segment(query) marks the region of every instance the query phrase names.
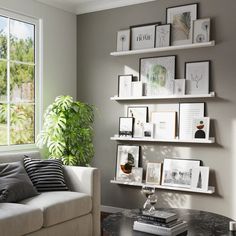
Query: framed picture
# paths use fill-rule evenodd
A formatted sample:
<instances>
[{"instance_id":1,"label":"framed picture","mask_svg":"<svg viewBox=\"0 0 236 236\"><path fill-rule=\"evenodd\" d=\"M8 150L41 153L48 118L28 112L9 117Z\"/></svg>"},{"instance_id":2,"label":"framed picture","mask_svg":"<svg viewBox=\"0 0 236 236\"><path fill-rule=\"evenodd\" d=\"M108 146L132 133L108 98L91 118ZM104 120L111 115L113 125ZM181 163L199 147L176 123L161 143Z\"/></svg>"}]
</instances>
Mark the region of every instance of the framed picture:
<instances>
[{"instance_id":1,"label":"framed picture","mask_svg":"<svg viewBox=\"0 0 236 236\"><path fill-rule=\"evenodd\" d=\"M143 137L143 127L144 123L148 122L148 107L146 106L140 106L134 107L136 106L131 106L127 108L127 116L130 117L134 118L134 132L133 137Z\"/></svg>"},{"instance_id":2,"label":"framed picture","mask_svg":"<svg viewBox=\"0 0 236 236\"><path fill-rule=\"evenodd\" d=\"M134 97L141 97L143 94L143 83L139 81L133 81L131 87L131 96Z\"/></svg>"},{"instance_id":3,"label":"framed picture","mask_svg":"<svg viewBox=\"0 0 236 236\"><path fill-rule=\"evenodd\" d=\"M162 163L147 163L146 179L146 183L149 184L153 184L160 185L161 181L161 175Z\"/></svg>"},{"instance_id":4,"label":"framed picture","mask_svg":"<svg viewBox=\"0 0 236 236\"><path fill-rule=\"evenodd\" d=\"M210 40L210 18L206 18L208 19L201 19L193 21L193 43L198 43L209 42Z\"/></svg>"},{"instance_id":5,"label":"framed picture","mask_svg":"<svg viewBox=\"0 0 236 236\"><path fill-rule=\"evenodd\" d=\"M209 92L209 87L210 67L210 61L198 61L194 62L186 62L185 64L185 68L186 88L186 93L189 94L208 94Z\"/></svg>"},{"instance_id":6,"label":"framed picture","mask_svg":"<svg viewBox=\"0 0 236 236\"><path fill-rule=\"evenodd\" d=\"M144 123L143 128L143 137L146 138L153 138L154 136L154 124L150 123Z\"/></svg>"},{"instance_id":7,"label":"framed picture","mask_svg":"<svg viewBox=\"0 0 236 236\"><path fill-rule=\"evenodd\" d=\"M133 167L131 172L132 178L131 176L132 181L138 183L142 183L143 173L143 168Z\"/></svg>"},{"instance_id":8,"label":"framed picture","mask_svg":"<svg viewBox=\"0 0 236 236\"><path fill-rule=\"evenodd\" d=\"M170 42L171 38L170 39L171 33L170 35L171 29L171 24L167 24L163 25L157 25L156 28L156 35L155 46L156 48L161 47L165 47L170 46Z\"/></svg>"},{"instance_id":9,"label":"framed picture","mask_svg":"<svg viewBox=\"0 0 236 236\"><path fill-rule=\"evenodd\" d=\"M194 167L199 167L200 165L200 160L194 160L174 159L164 159L163 169L162 176L162 185L177 187L191 188L192 178L192 171Z\"/></svg>"},{"instance_id":10,"label":"framed picture","mask_svg":"<svg viewBox=\"0 0 236 236\"><path fill-rule=\"evenodd\" d=\"M143 49L154 48L155 44L155 29L156 25L160 24L159 22L157 23L153 23L149 24L132 26L130 27L131 31L131 49L134 50Z\"/></svg>"},{"instance_id":11,"label":"framed picture","mask_svg":"<svg viewBox=\"0 0 236 236\"><path fill-rule=\"evenodd\" d=\"M122 30L117 32L117 51L126 51L130 50L130 29L126 29L128 30Z\"/></svg>"},{"instance_id":12,"label":"framed picture","mask_svg":"<svg viewBox=\"0 0 236 236\"><path fill-rule=\"evenodd\" d=\"M134 118L130 117L129 118L127 117L120 117L119 120L119 136L124 136L131 137L133 136L134 124Z\"/></svg>"},{"instance_id":13,"label":"framed picture","mask_svg":"<svg viewBox=\"0 0 236 236\"><path fill-rule=\"evenodd\" d=\"M158 139L175 139L176 133L176 112L153 112L152 115L152 123L156 124L155 125L155 138Z\"/></svg>"},{"instance_id":14,"label":"framed picture","mask_svg":"<svg viewBox=\"0 0 236 236\"><path fill-rule=\"evenodd\" d=\"M167 17L166 22L172 24L171 31L171 45L178 45L191 44L192 42L192 37L193 21L197 19L197 15L198 5L196 2L195 4L191 4L179 6L171 7L167 8L166 17Z\"/></svg>"},{"instance_id":15,"label":"framed picture","mask_svg":"<svg viewBox=\"0 0 236 236\"><path fill-rule=\"evenodd\" d=\"M163 57L141 58L140 61L140 71L139 71L141 83L142 82L146 84L145 90L145 95L148 96L169 95L173 94L173 90L174 84L173 86L175 75L175 66L176 56L163 56Z\"/></svg>"},{"instance_id":16,"label":"framed picture","mask_svg":"<svg viewBox=\"0 0 236 236\"><path fill-rule=\"evenodd\" d=\"M118 96L121 97L131 97L131 93L132 81L133 75L119 75L118 78Z\"/></svg>"},{"instance_id":17,"label":"framed picture","mask_svg":"<svg viewBox=\"0 0 236 236\"><path fill-rule=\"evenodd\" d=\"M208 141L209 137L210 120L210 118L209 117L203 117L199 118L193 118L193 139L207 139Z\"/></svg>"},{"instance_id":18,"label":"framed picture","mask_svg":"<svg viewBox=\"0 0 236 236\"><path fill-rule=\"evenodd\" d=\"M131 178L130 174L132 173L132 168L134 167L138 167L139 163L139 160L140 146L122 145L117 145L117 153L116 172L116 180L130 180Z\"/></svg>"},{"instance_id":19,"label":"framed picture","mask_svg":"<svg viewBox=\"0 0 236 236\"><path fill-rule=\"evenodd\" d=\"M174 84L174 95L180 95L180 96L185 94L185 84L186 80L184 79L175 79Z\"/></svg>"},{"instance_id":20,"label":"framed picture","mask_svg":"<svg viewBox=\"0 0 236 236\"><path fill-rule=\"evenodd\" d=\"M205 191L209 190L208 189L209 179L209 167L199 166L201 167L194 167L192 170L192 176L191 185L191 189L199 189Z\"/></svg>"}]
</instances>

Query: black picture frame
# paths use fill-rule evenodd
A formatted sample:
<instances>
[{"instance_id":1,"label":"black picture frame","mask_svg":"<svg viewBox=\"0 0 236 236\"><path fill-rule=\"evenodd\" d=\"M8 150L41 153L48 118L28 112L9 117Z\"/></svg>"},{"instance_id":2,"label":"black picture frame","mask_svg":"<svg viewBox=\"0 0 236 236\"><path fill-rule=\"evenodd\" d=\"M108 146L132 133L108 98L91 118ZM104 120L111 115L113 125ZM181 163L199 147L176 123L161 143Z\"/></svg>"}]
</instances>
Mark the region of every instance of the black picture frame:
<instances>
[{"instance_id":1,"label":"black picture frame","mask_svg":"<svg viewBox=\"0 0 236 236\"><path fill-rule=\"evenodd\" d=\"M155 48L164 47L172 46L171 45L171 30L172 26L169 22L168 24L164 24L156 25L155 30ZM169 34L168 41L168 45L162 46L157 47L157 28L159 27L163 27L164 26L168 26L169 28Z\"/></svg>"},{"instance_id":2,"label":"black picture frame","mask_svg":"<svg viewBox=\"0 0 236 236\"><path fill-rule=\"evenodd\" d=\"M133 137L134 127L134 118L132 117L119 117L119 136L122 137ZM126 122L127 124L124 123ZM124 126L126 125L127 127Z\"/></svg>"}]
</instances>

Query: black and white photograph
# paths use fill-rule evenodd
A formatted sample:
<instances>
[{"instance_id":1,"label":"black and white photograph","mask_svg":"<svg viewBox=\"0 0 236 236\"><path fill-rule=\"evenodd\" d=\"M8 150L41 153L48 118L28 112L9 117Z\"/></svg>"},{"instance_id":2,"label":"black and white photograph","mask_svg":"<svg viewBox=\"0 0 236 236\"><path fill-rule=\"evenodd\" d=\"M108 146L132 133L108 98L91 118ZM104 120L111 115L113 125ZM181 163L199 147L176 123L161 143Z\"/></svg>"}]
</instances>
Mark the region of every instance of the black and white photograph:
<instances>
[{"instance_id":1,"label":"black and white photograph","mask_svg":"<svg viewBox=\"0 0 236 236\"><path fill-rule=\"evenodd\" d=\"M206 191L208 190L209 178L209 167L203 166L199 166L201 167L196 167L192 169L192 174L191 189L196 189L204 191Z\"/></svg>"},{"instance_id":2,"label":"black and white photograph","mask_svg":"<svg viewBox=\"0 0 236 236\"><path fill-rule=\"evenodd\" d=\"M166 24L164 25L157 25L156 28L156 34L155 47L157 48L162 47L166 47L170 46L171 32L171 24Z\"/></svg>"},{"instance_id":3,"label":"black and white photograph","mask_svg":"<svg viewBox=\"0 0 236 236\"><path fill-rule=\"evenodd\" d=\"M130 176L132 172L132 168L134 167L138 167L139 166L139 162L140 146L124 145L117 145L117 153L116 172L116 180L122 180L126 181L132 179L132 176Z\"/></svg>"},{"instance_id":4,"label":"black and white photograph","mask_svg":"<svg viewBox=\"0 0 236 236\"><path fill-rule=\"evenodd\" d=\"M130 29L126 29L128 30L122 30L117 32L117 49L118 53L120 51L126 51L130 50Z\"/></svg>"},{"instance_id":5,"label":"black and white photograph","mask_svg":"<svg viewBox=\"0 0 236 236\"><path fill-rule=\"evenodd\" d=\"M210 67L210 61L198 61L194 62L186 62L185 65L185 69L186 87L186 94L209 94L209 87Z\"/></svg>"},{"instance_id":6,"label":"black and white photograph","mask_svg":"<svg viewBox=\"0 0 236 236\"><path fill-rule=\"evenodd\" d=\"M204 139L209 140L210 121L210 118L208 117L198 117L200 118L194 117L193 120L193 139Z\"/></svg>"},{"instance_id":7,"label":"black and white photograph","mask_svg":"<svg viewBox=\"0 0 236 236\"><path fill-rule=\"evenodd\" d=\"M182 96L185 95L185 88L186 80L184 79L175 79L174 84L174 95L178 96Z\"/></svg>"},{"instance_id":8,"label":"black and white photograph","mask_svg":"<svg viewBox=\"0 0 236 236\"><path fill-rule=\"evenodd\" d=\"M133 137L134 123L134 118L132 117L120 117L119 120L119 136L122 137Z\"/></svg>"},{"instance_id":9,"label":"black and white photograph","mask_svg":"<svg viewBox=\"0 0 236 236\"><path fill-rule=\"evenodd\" d=\"M161 181L161 177L162 163L147 163L146 178L146 184L153 184L160 185Z\"/></svg>"},{"instance_id":10,"label":"black and white photograph","mask_svg":"<svg viewBox=\"0 0 236 236\"><path fill-rule=\"evenodd\" d=\"M146 106L129 106L127 109L127 117L131 117L134 118L134 130L133 137L143 137L143 133L144 123L147 123L148 121L148 107Z\"/></svg>"},{"instance_id":11,"label":"black and white photograph","mask_svg":"<svg viewBox=\"0 0 236 236\"><path fill-rule=\"evenodd\" d=\"M161 57L141 58L140 61L140 80L144 83L146 83L145 94L147 96L156 96L169 95L173 95L174 84L175 74L175 68L176 56L163 56Z\"/></svg>"},{"instance_id":12,"label":"black and white photograph","mask_svg":"<svg viewBox=\"0 0 236 236\"><path fill-rule=\"evenodd\" d=\"M166 12L166 16L167 18L166 22L171 24L171 45L179 45L192 44L193 21L197 19L197 15L198 5L196 2L196 4L192 4L177 6L167 8Z\"/></svg>"},{"instance_id":13,"label":"black and white photograph","mask_svg":"<svg viewBox=\"0 0 236 236\"><path fill-rule=\"evenodd\" d=\"M152 123L144 123L143 128L143 138L154 138L154 124Z\"/></svg>"},{"instance_id":14,"label":"black and white photograph","mask_svg":"<svg viewBox=\"0 0 236 236\"><path fill-rule=\"evenodd\" d=\"M177 187L190 188L191 188L192 174L192 169L195 167L199 167L200 165L200 161L198 160L194 160L174 159L164 159L163 169L162 176L162 185Z\"/></svg>"},{"instance_id":15,"label":"black and white photograph","mask_svg":"<svg viewBox=\"0 0 236 236\"><path fill-rule=\"evenodd\" d=\"M200 19L193 21L193 43L200 43L209 42L210 40L210 18L205 18L207 19Z\"/></svg>"},{"instance_id":16,"label":"black and white photograph","mask_svg":"<svg viewBox=\"0 0 236 236\"><path fill-rule=\"evenodd\" d=\"M118 78L118 96L121 97L131 97L132 87L132 83L133 75L119 75Z\"/></svg>"}]
</instances>

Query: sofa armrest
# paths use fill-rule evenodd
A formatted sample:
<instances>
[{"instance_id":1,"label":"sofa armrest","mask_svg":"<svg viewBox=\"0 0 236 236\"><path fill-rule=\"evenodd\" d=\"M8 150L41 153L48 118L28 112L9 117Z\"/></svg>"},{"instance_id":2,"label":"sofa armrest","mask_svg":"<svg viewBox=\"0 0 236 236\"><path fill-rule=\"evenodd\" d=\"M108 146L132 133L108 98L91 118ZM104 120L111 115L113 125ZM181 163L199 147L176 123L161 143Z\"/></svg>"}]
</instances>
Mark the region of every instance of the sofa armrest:
<instances>
[{"instance_id":1,"label":"sofa armrest","mask_svg":"<svg viewBox=\"0 0 236 236\"><path fill-rule=\"evenodd\" d=\"M97 236L100 235L100 200L101 196L100 189L100 173L98 169L96 168L89 167L71 166L64 166L64 173L66 182L70 190L73 191L85 193L91 196L92 198L92 206L93 228L93 236Z\"/></svg>"}]
</instances>

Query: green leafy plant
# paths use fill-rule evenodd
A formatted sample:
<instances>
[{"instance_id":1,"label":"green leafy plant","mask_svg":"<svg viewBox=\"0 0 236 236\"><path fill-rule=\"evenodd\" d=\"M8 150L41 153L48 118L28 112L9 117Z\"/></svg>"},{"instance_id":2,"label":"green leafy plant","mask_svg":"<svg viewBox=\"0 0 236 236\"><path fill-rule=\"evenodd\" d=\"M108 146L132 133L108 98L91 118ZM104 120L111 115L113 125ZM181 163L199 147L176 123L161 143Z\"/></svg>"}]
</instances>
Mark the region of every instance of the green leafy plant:
<instances>
[{"instance_id":1,"label":"green leafy plant","mask_svg":"<svg viewBox=\"0 0 236 236\"><path fill-rule=\"evenodd\" d=\"M37 145L42 148L44 145L47 147L49 154L49 158L60 158L65 165L82 165L84 166L89 164L94 154L94 148L92 143L93 131L92 125L94 120L94 107L88 104L83 103L78 101L73 101L73 98L69 96L58 96L55 100L46 110L44 116L44 124L43 129L40 133L37 138Z\"/></svg>"}]
</instances>

